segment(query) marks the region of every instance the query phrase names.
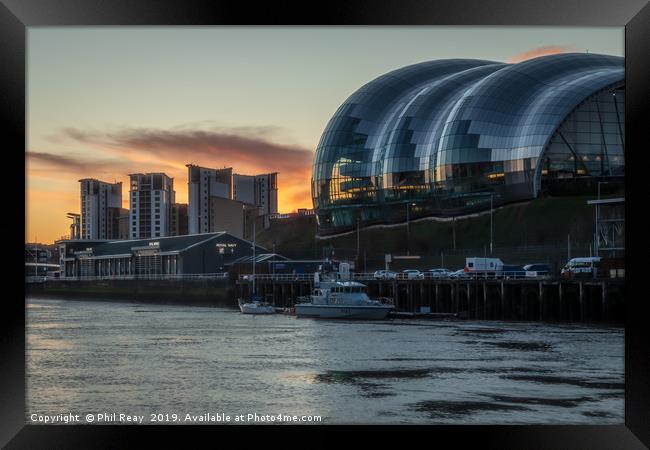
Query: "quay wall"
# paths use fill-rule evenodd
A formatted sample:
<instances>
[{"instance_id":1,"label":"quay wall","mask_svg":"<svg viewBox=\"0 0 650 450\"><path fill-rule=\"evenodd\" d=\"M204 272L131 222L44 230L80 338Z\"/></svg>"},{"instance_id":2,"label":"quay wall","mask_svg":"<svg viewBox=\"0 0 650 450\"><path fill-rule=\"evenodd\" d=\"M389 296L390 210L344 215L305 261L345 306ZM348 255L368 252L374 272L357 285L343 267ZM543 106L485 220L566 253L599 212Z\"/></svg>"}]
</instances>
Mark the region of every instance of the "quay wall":
<instances>
[{"instance_id":1,"label":"quay wall","mask_svg":"<svg viewBox=\"0 0 650 450\"><path fill-rule=\"evenodd\" d=\"M623 279L540 280L366 280L369 297L390 299L398 312L448 314L471 320L518 320L523 321L624 323L625 283ZM26 283L26 295L36 297L89 300L128 301L145 303L237 307L237 299L250 297L251 283L247 280L221 279L192 279L188 280L109 280L79 281L49 280L43 283ZM302 297L308 296L314 287L309 280L260 280L256 282L256 294L278 307L291 307Z\"/></svg>"},{"instance_id":2,"label":"quay wall","mask_svg":"<svg viewBox=\"0 0 650 450\"><path fill-rule=\"evenodd\" d=\"M85 300L129 301L147 303L189 305L237 307L235 288L228 279L195 279L193 280L116 280L82 281L49 280L44 283L34 283L26 284L26 295L34 297Z\"/></svg>"}]
</instances>

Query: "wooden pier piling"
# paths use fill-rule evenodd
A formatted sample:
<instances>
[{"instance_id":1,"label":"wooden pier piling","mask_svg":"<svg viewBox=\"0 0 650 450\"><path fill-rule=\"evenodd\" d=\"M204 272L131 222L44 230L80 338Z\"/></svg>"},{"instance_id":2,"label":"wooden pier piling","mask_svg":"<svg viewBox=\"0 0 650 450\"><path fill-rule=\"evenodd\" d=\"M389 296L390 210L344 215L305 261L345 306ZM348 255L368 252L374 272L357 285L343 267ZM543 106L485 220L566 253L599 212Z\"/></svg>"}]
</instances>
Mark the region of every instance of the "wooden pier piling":
<instances>
[{"instance_id":1,"label":"wooden pier piling","mask_svg":"<svg viewBox=\"0 0 650 450\"><path fill-rule=\"evenodd\" d=\"M421 306L429 306L431 313L456 314L475 320L536 320L541 321L624 322L624 279L581 280L553 279L538 280L524 279L489 279L461 279L387 280L364 279L359 281L367 285L371 296L391 298L398 312L420 312ZM267 277L255 279L258 292L277 306L291 307L299 296L309 295L313 288L313 280L304 279L296 280L277 280ZM239 279L234 291L240 296L250 295L250 279Z\"/></svg>"}]
</instances>

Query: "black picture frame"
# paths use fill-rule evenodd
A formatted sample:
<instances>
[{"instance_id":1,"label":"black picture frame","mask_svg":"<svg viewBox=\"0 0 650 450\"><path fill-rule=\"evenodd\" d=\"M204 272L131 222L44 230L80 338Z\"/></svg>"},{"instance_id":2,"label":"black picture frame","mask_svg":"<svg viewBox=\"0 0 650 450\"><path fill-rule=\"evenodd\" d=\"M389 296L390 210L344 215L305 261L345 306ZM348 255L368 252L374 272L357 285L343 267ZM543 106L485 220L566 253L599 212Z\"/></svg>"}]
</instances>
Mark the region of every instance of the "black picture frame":
<instances>
[{"instance_id":1,"label":"black picture frame","mask_svg":"<svg viewBox=\"0 0 650 450\"><path fill-rule=\"evenodd\" d=\"M5 170L15 172L25 168L25 160L19 149L25 149L25 124L26 26L101 25L431 25L610 26L625 27L626 89L626 138L634 153L626 155L627 260L634 261L648 245L637 235L630 241L631 232L641 227L633 220L632 208L644 208L644 190L633 189L632 183L640 180L643 154L642 128L648 124L650 32L650 6L643 0L608 1L550 0L539 2L532 0L450 0L439 2L420 0L387 0L310 3L268 2L258 5L232 1L188 1L148 0L131 1L73 0L2 0L0 10L0 77L4 142ZM0 444L13 448L130 447L134 436L143 432L150 438L163 439L169 444L172 433L219 433L215 444L227 442L228 434L251 436L251 429L265 437L271 433L301 433L296 443L314 440L314 427L229 427L141 426L45 426L25 425L25 304L18 301L19 292L24 289L23 276L14 260L22 251L22 244L14 236L24 228L21 197L16 192L16 182L6 180L5 215L0 224L10 248L4 282L17 286L16 292L3 295L0 370L2 385L0 428ZM625 392L625 424L613 426L476 426L376 427L362 432L369 445L392 435L400 440L416 429L429 438L424 445L444 439L456 446L471 442L490 448L587 448L591 449L640 448L650 445L650 380L648 366L650 360L647 300L640 289L633 291L632 282L639 288L643 267L628 263L626 269ZM319 443L339 445L338 438L327 428Z\"/></svg>"}]
</instances>

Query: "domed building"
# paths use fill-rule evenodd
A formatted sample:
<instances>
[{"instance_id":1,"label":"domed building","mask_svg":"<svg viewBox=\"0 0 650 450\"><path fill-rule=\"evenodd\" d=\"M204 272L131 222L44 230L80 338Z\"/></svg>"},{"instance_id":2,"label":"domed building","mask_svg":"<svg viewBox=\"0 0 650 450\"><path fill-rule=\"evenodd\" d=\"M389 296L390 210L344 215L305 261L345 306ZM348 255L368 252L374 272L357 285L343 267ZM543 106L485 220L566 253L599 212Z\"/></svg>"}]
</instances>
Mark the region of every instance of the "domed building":
<instances>
[{"instance_id":1,"label":"domed building","mask_svg":"<svg viewBox=\"0 0 650 450\"><path fill-rule=\"evenodd\" d=\"M435 60L412 65L384 74L361 87L340 106L325 128L316 152L312 173L312 195L321 233L340 231L362 224L400 222L408 217L431 216L449 217L489 209L491 202L495 206L538 197L543 186L568 180L577 181L624 176L624 58L606 55L567 53L539 57L514 64L472 59Z\"/></svg>"}]
</instances>

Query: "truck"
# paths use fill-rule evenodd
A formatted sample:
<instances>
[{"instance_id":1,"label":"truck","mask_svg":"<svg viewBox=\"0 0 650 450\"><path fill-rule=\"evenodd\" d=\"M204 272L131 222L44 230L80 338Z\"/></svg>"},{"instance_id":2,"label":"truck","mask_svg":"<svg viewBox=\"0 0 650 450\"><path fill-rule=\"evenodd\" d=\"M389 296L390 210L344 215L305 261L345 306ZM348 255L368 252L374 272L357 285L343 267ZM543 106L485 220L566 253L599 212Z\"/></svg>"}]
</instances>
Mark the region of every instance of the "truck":
<instances>
[{"instance_id":1,"label":"truck","mask_svg":"<svg viewBox=\"0 0 650 450\"><path fill-rule=\"evenodd\" d=\"M468 257L464 268L464 272L473 276L485 275L483 276L496 276L502 272L503 268L503 262L498 258L474 257Z\"/></svg>"}]
</instances>

